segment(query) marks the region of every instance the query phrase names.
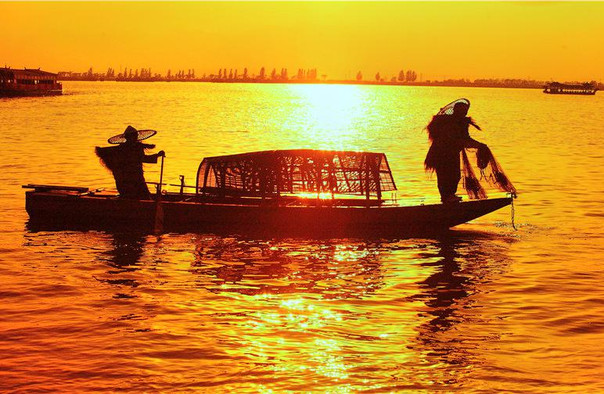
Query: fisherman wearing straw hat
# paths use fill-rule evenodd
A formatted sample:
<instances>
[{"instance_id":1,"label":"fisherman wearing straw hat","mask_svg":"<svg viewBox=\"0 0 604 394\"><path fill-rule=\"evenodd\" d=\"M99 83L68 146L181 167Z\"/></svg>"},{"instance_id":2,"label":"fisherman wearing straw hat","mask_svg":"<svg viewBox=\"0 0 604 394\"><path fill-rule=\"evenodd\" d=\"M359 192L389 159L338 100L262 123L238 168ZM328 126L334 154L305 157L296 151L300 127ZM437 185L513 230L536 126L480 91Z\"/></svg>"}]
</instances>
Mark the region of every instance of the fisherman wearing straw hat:
<instances>
[{"instance_id":1,"label":"fisherman wearing straw hat","mask_svg":"<svg viewBox=\"0 0 604 394\"><path fill-rule=\"evenodd\" d=\"M113 147L96 147L95 151L104 166L112 172L116 183L116 187L121 197L135 199L150 199L151 195L146 184L143 172L143 163L157 163L158 157L166 155L163 150L155 154L149 155L145 154L145 149L154 149L155 145L142 143L141 141L151 137L157 133L155 130L138 130L131 126L128 126L124 133L108 138L108 143L118 145Z\"/></svg>"},{"instance_id":2,"label":"fisherman wearing straw hat","mask_svg":"<svg viewBox=\"0 0 604 394\"><path fill-rule=\"evenodd\" d=\"M466 148L473 148L477 149L485 145L471 138L468 130L470 125L481 130L471 117L466 116L470 107L470 101L462 98L455 101L442 108L432 119L427 128L431 144L424 163L426 171L436 171L438 189L443 203L459 202L462 198L456 194L461 175L461 163L460 154Z\"/></svg>"}]
</instances>

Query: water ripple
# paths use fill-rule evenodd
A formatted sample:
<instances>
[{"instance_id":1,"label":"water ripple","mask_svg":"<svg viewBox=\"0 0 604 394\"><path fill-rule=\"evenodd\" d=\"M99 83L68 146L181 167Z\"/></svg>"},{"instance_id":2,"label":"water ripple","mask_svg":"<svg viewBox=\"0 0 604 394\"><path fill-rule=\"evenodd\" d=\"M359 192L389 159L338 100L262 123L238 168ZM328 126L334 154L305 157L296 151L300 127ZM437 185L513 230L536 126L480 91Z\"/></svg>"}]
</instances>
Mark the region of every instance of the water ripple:
<instances>
[{"instance_id":1,"label":"water ripple","mask_svg":"<svg viewBox=\"0 0 604 394\"><path fill-rule=\"evenodd\" d=\"M52 391L353 392L457 391L466 392L602 392L604 388L601 377L604 302L601 289L603 245L600 125L604 107L602 94L576 104L572 97L546 97L537 90L409 87L252 85L250 84L66 83L67 96L41 100L0 100L1 142L12 162L0 164L7 181L0 186L0 198L5 212L0 232L0 349L3 354L0 391ZM435 179L426 177L422 165L427 143L423 128L437 108L459 96L472 100L472 116L486 129L474 137L489 144L521 193L515 204L515 231L509 210L503 210L438 237L399 239L304 239L182 234L151 235L90 231L36 231L26 228L22 183L52 183L114 188L112 178L93 155L92 149L129 124L160 130L154 142L168 153L164 177L170 181L183 173L190 184L202 157L256 150L288 148L360 149L386 152L400 190L399 199L422 202L437 198ZM157 165L145 168L148 179L158 179Z\"/></svg>"}]
</instances>

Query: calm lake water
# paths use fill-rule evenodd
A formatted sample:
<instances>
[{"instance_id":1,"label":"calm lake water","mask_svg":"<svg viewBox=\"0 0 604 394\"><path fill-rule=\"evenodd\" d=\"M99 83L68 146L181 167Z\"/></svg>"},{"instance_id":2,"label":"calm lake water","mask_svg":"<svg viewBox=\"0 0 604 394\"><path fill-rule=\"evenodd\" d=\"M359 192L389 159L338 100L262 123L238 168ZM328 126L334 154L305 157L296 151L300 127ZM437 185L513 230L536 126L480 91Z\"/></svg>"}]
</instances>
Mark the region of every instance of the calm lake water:
<instances>
[{"instance_id":1,"label":"calm lake water","mask_svg":"<svg viewBox=\"0 0 604 394\"><path fill-rule=\"evenodd\" d=\"M0 391L131 391L274 392L291 391L342 392L459 391L556 392L604 392L604 265L604 212L603 151L604 94L593 97L545 95L538 90L368 86L264 85L241 84L66 82L62 97L0 99L1 184L0 269ZM113 179L94 156L93 148L131 125L160 131L150 142L167 151L164 179L176 184L181 173L191 185L202 157L267 149L316 148L386 152L398 187L397 199L411 203L437 201L436 182L422 171L427 144L424 126L440 107L461 96L471 100L470 114L485 131L472 133L475 138L488 144L519 191L513 229L509 207L434 238L378 239L303 239L204 234L164 234L159 236L89 231L28 231L22 184L39 183L114 188ZM158 164L146 167L147 180L158 181Z\"/></svg>"}]
</instances>

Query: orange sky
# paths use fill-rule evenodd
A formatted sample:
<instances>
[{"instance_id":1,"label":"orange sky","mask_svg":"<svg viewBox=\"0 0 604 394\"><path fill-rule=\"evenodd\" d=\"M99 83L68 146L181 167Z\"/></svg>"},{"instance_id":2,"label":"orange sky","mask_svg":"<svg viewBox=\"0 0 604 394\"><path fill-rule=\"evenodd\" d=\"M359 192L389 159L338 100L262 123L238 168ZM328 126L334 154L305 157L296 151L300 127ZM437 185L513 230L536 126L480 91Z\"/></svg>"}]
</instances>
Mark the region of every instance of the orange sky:
<instances>
[{"instance_id":1,"label":"orange sky","mask_svg":"<svg viewBox=\"0 0 604 394\"><path fill-rule=\"evenodd\" d=\"M604 2L353 2L200 2L58 3L0 2L1 66L42 68L51 71L85 71L92 66L96 70L151 67L153 72L164 74L168 70L195 68L197 75L216 73L219 68L247 68L254 74L263 66L268 69L287 67L291 76L299 68L316 68L331 79L353 78L360 69L367 78L378 72L389 78L401 69L414 69L425 79L461 78L522 78L566 80L604 80Z\"/></svg>"}]
</instances>

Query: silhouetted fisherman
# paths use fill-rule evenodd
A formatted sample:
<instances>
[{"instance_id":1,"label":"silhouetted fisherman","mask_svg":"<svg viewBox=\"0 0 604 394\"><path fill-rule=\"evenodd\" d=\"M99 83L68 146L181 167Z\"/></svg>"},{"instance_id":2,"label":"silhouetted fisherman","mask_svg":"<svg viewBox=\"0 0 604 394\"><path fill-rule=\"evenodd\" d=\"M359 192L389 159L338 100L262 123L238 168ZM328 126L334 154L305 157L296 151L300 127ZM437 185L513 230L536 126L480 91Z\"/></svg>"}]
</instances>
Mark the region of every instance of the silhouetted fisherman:
<instances>
[{"instance_id":1,"label":"silhouetted fisherman","mask_svg":"<svg viewBox=\"0 0 604 394\"><path fill-rule=\"evenodd\" d=\"M138 130L131 126L128 126L123 134L116 135L108 139L109 144L120 144L114 147L96 147L95 152L100 159L103 165L107 167L113 174L120 197L135 199L151 199L150 193L144 178L142 163L157 163L158 157L166 155L163 150L155 154L149 155L145 154L145 149L153 149L156 145L140 143L140 141L151 137L157 133L153 130Z\"/></svg>"},{"instance_id":2,"label":"silhouetted fisherman","mask_svg":"<svg viewBox=\"0 0 604 394\"><path fill-rule=\"evenodd\" d=\"M479 148L485 145L471 138L469 134L469 126L471 125L480 130L479 126L475 124L472 118L466 116L471 103L465 99L459 99L443 108L432 119L427 128L431 145L424 163L426 170L435 171L437 176L437 181L442 203L460 202L462 198L456 195L458 184L461 178L461 170L460 153L466 148Z\"/></svg>"}]
</instances>

